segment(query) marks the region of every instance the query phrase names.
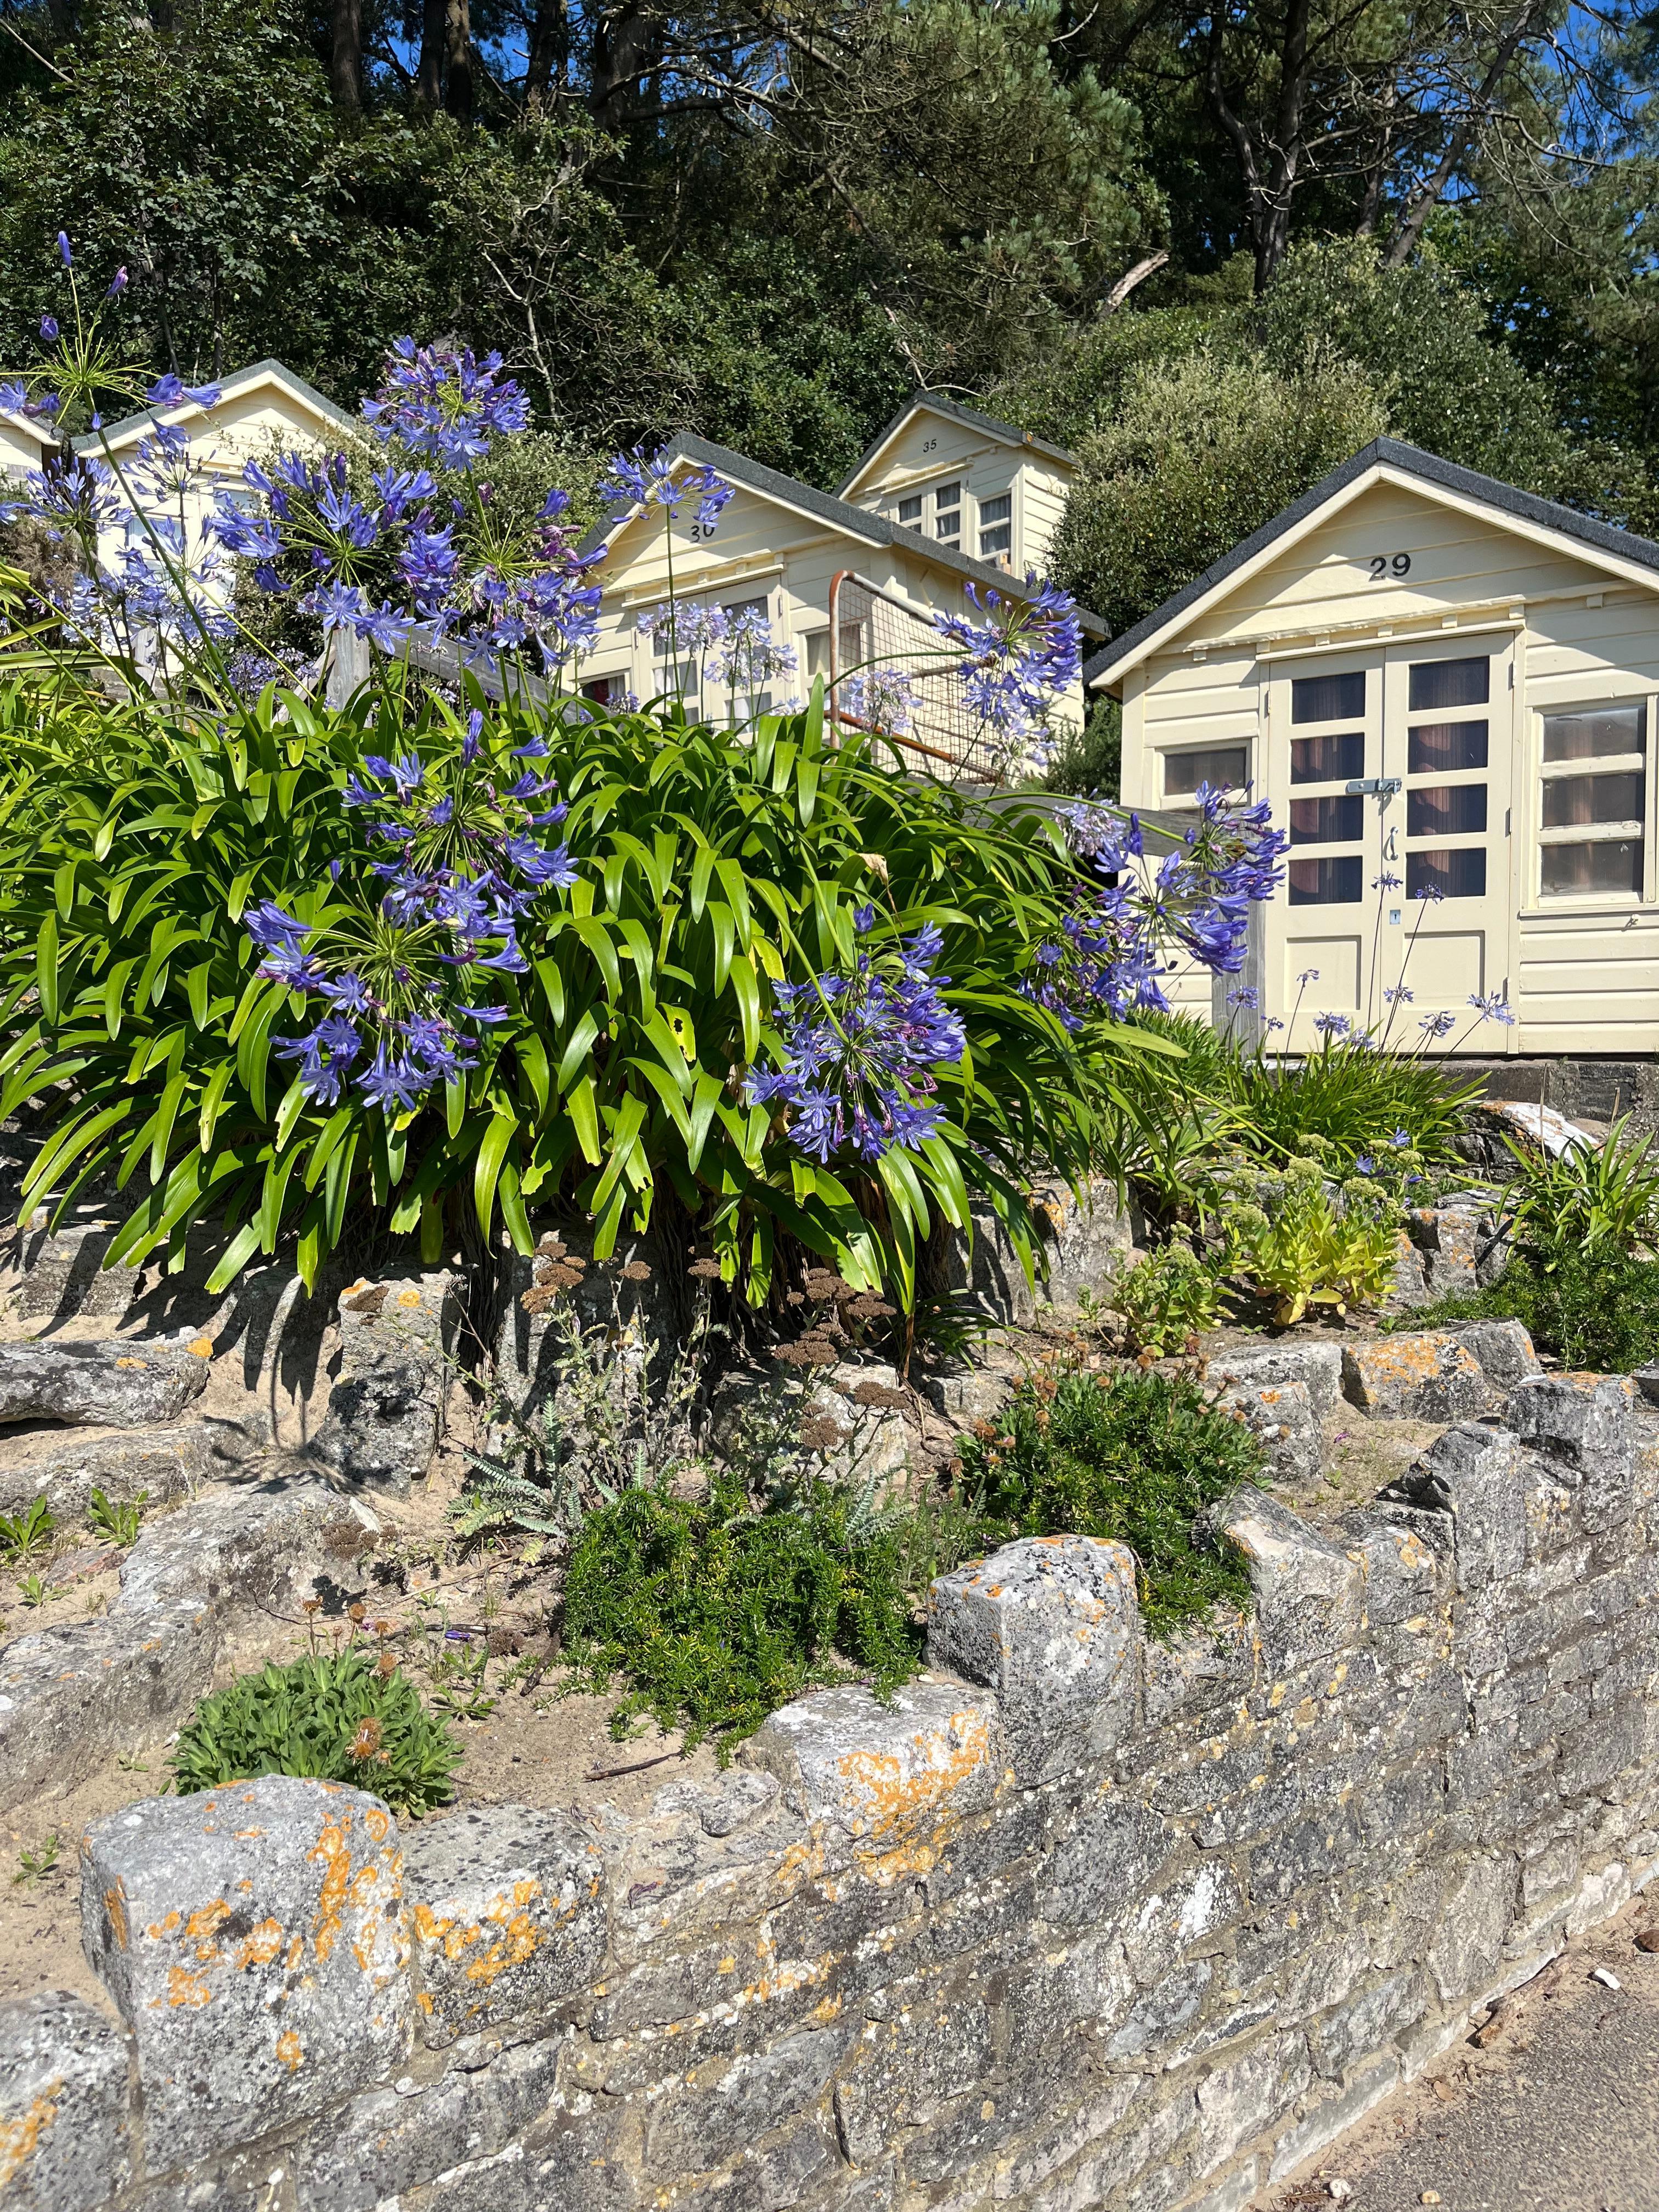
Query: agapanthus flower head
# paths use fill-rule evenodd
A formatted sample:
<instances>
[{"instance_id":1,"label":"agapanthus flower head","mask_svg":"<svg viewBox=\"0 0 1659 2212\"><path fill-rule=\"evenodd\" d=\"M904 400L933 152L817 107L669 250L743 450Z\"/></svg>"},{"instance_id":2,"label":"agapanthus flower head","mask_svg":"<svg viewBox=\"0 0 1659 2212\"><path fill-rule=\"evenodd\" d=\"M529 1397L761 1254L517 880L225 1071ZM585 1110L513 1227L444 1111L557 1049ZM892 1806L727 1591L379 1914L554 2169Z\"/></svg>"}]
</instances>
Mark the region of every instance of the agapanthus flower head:
<instances>
[{"instance_id":1,"label":"agapanthus flower head","mask_svg":"<svg viewBox=\"0 0 1659 2212\"><path fill-rule=\"evenodd\" d=\"M663 602L637 617L636 629L640 635L648 635L668 653L694 653L706 651L721 643L727 636L727 618L721 607L681 602Z\"/></svg>"},{"instance_id":2,"label":"agapanthus flower head","mask_svg":"<svg viewBox=\"0 0 1659 2212\"><path fill-rule=\"evenodd\" d=\"M1316 982L1320 980L1320 971L1316 969L1311 968L1298 973L1297 979L1299 986L1305 986L1310 982Z\"/></svg>"},{"instance_id":3,"label":"agapanthus flower head","mask_svg":"<svg viewBox=\"0 0 1659 2212\"><path fill-rule=\"evenodd\" d=\"M1444 1037L1455 1025L1456 1018L1450 1011L1443 1010L1426 1014L1419 1019L1419 1025L1428 1039L1436 1040Z\"/></svg>"},{"instance_id":4,"label":"agapanthus flower head","mask_svg":"<svg viewBox=\"0 0 1659 2212\"><path fill-rule=\"evenodd\" d=\"M1347 1036L1352 1029L1352 1018L1347 1015L1333 1012L1323 1012L1314 1017L1314 1028L1328 1039L1339 1039Z\"/></svg>"},{"instance_id":5,"label":"agapanthus flower head","mask_svg":"<svg viewBox=\"0 0 1659 2212\"><path fill-rule=\"evenodd\" d=\"M129 282L127 267L124 264L118 266L106 290L106 298L112 300L118 298L125 289Z\"/></svg>"},{"instance_id":6,"label":"agapanthus flower head","mask_svg":"<svg viewBox=\"0 0 1659 2212\"><path fill-rule=\"evenodd\" d=\"M706 532L713 529L734 492L709 465L687 464L666 445L648 454L643 445L612 456L609 473L597 486L599 495L613 507L658 507L673 520L687 498L696 497L696 521Z\"/></svg>"},{"instance_id":7,"label":"agapanthus flower head","mask_svg":"<svg viewBox=\"0 0 1659 2212\"><path fill-rule=\"evenodd\" d=\"M1495 1021L1504 1026L1514 1025L1516 1017L1502 993L1495 991L1486 995L1470 994L1468 1003L1475 1010L1480 1019Z\"/></svg>"},{"instance_id":8,"label":"agapanthus flower head","mask_svg":"<svg viewBox=\"0 0 1659 2212\"><path fill-rule=\"evenodd\" d=\"M878 666L854 672L839 684L837 703L842 712L854 721L875 731L902 735L912 730L919 697L918 678L897 667Z\"/></svg>"},{"instance_id":9,"label":"agapanthus flower head","mask_svg":"<svg viewBox=\"0 0 1659 2212\"><path fill-rule=\"evenodd\" d=\"M517 382L501 377L502 357L495 351L480 359L469 349L435 345L419 347L411 337L397 339L388 354L382 385L362 410L380 437L426 459L453 468L470 470L487 454L495 436L525 430L529 422L529 400Z\"/></svg>"},{"instance_id":10,"label":"agapanthus flower head","mask_svg":"<svg viewBox=\"0 0 1659 2212\"><path fill-rule=\"evenodd\" d=\"M1432 884L1425 883L1410 895L1413 900L1427 903L1443 902L1445 896L1443 890Z\"/></svg>"},{"instance_id":11,"label":"agapanthus flower head","mask_svg":"<svg viewBox=\"0 0 1659 2212\"><path fill-rule=\"evenodd\" d=\"M1391 1005L1397 1003L1412 1003L1415 994L1410 988L1401 985L1384 987L1383 997L1386 1002Z\"/></svg>"},{"instance_id":12,"label":"agapanthus flower head","mask_svg":"<svg viewBox=\"0 0 1659 2212\"><path fill-rule=\"evenodd\" d=\"M188 402L204 410L216 405L222 396L221 386L213 384L188 386L174 373L168 372L155 381L145 394L147 404L153 406L172 406Z\"/></svg>"},{"instance_id":13,"label":"agapanthus flower head","mask_svg":"<svg viewBox=\"0 0 1659 2212\"><path fill-rule=\"evenodd\" d=\"M1028 574L1024 594L969 582L965 593L978 617L941 612L933 617L935 628L964 655L957 665L969 707L992 729L1007 737L1025 736L1041 728L1055 702L1081 675L1081 629L1074 601L1056 587Z\"/></svg>"},{"instance_id":14,"label":"agapanthus flower head","mask_svg":"<svg viewBox=\"0 0 1659 2212\"><path fill-rule=\"evenodd\" d=\"M41 316L40 325L40 335L42 340L47 343L55 343L59 336L59 325L56 318L48 313Z\"/></svg>"},{"instance_id":15,"label":"agapanthus flower head","mask_svg":"<svg viewBox=\"0 0 1659 2212\"><path fill-rule=\"evenodd\" d=\"M72 255L70 240L66 233L61 229L57 234L57 244L63 264L66 268L72 266Z\"/></svg>"}]
</instances>

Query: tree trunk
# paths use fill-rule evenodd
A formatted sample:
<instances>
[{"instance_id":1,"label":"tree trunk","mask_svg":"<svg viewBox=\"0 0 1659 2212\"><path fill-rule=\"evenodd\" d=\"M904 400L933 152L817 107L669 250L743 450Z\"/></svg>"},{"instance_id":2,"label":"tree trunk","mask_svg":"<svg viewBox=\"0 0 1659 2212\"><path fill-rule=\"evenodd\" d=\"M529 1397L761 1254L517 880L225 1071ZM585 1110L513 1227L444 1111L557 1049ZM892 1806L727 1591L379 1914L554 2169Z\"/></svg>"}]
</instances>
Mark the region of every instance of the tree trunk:
<instances>
[{"instance_id":1,"label":"tree trunk","mask_svg":"<svg viewBox=\"0 0 1659 2212\"><path fill-rule=\"evenodd\" d=\"M342 117L355 118L361 115L364 105L362 0L332 0L331 62L331 86L335 109Z\"/></svg>"},{"instance_id":2,"label":"tree trunk","mask_svg":"<svg viewBox=\"0 0 1659 2212\"><path fill-rule=\"evenodd\" d=\"M565 0L538 0L531 10L526 85L526 112L538 115L552 104L555 79L562 88L568 57L568 27Z\"/></svg>"},{"instance_id":3,"label":"tree trunk","mask_svg":"<svg viewBox=\"0 0 1659 2212\"><path fill-rule=\"evenodd\" d=\"M596 15L592 40L589 98L592 114L601 127L622 137L636 121L642 103L640 88L661 60L660 27L644 9L628 0L621 0Z\"/></svg>"},{"instance_id":4,"label":"tree trunk","mask_svg":"<svg viewBox=\"0 0 1659 2212\"><path fill-rule=\"evenodd\" d=\"M451 116L464 122L471 119L473 104L473 78L469 0L446 0L445 18L446 81L445 106Z\"/></svg>"},{"instance_id":5,"label":"tree trunk","mask_svg":"<svg viewBox=\"0 0 1659 2212\"><path fill-rule=\"evenodd\" d=\"M423 0L422 40L416 80L416 103L429 116L436 112L441 103L441 79L445 36L446 0Z\"/></svg>"}]
</instances>

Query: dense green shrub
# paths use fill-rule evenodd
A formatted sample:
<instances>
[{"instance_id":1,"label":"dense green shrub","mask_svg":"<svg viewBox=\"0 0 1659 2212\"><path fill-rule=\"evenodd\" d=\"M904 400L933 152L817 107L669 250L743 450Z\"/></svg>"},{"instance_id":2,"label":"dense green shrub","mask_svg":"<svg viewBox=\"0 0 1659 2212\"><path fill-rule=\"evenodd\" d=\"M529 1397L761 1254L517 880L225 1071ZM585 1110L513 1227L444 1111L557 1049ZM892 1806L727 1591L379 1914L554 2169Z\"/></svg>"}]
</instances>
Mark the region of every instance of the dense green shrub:
<instances>
[{"instance_id":1,"label":"dense green shrub","mask_svg":"<svg viewBox=\"0 0 1659 2212\"><path fill-rule=\"evenodd\" d=\"M410 1681L395 1667L384 1673L374 1652L356 1644L338 1653L317 1654L240 1675L223 1690L202 1700L179 1735L173 1767L180 1796L270 1772L350 1784L384 1798L396 1812L418 1816L453 1796L452 1777L463 1753L444 1722L428 1711Z\"/></svg>"},{"instance_id":2,"label":"dense green shrub","mask_svg":"<svg viewBox=\"0 0 1659 2212\"><path fill-rule=\"evenodd\" d=\"M1454 1325L1460 1321L1491 1317L1519 1319L1539 1349L1571 1369L1622 1374L1659 1359L1659 1260L1603 1250L1563 1247L1547 1261L1535 1249L1515 1254L1501 1278L1484 1291L1438 1301L1395 1322L1395 1328L1418 1329Z\"/></svg>"},{"instance_id":3,"label":"dense green shrub","mask_svg":"<svg viewBox=\"0 0 1659 2212\"><path fill-rule=\"evenodd\" d=\"M730 1745L811 1685L865 1678L884 1696L918 1670L921 1638L914 1621L896 1529L858 1492L815 1480L798 1499L756 1512L740 1477L718 1474L702 1504L678 1498L661 1488L635 1488L589 1514L568 1565L564 1589L564 1642L581 1681L601 1691L618 1672L629 1686L613 1714L612 1733L625 1735L631 1720L650 1712L663 1728L684 1727L688 1746L714 1736L724 1759Z\"/></svg>"},{"instance_id":4,"label":"dense green shrub","mask_svg":"<svg viewBox=\"0 0 1659 2212\"><path fill-rule=\"evenodd\" d=\"M1249 1583L1242 1560L1206 1534L1200 1516L1261 1472L1266 1455L1247 1426L1215 1410L1196 1382L1188 1376L1127 1372L1108 1376L1074 1372L1056 1378L1041 1375L1023 1383L990 1432L963 1440L961 1487L981 1510L987 1540L1072 1533L1121 1540L1138 1558L1142 1614L1153 1634L1170 1633L1220 1601L1240 1607L1249 1602Z\"/></svg>"},{"instance_id":5,"label":"dense green shrub","mask_svg":"<svg viewBox=\"0 0 1659 2212\"><path fill-rule=\"evenodd\" d=\"M1158 1358L1184 1349L1189 1338L1218 1325L1224 1313L1224 1289L1214 1270L1183 1240L1176 1237L1133 1267L1123 1270L1113 1280L1104 1304L1120 1323L1128 1350L1146 1350Z\"/></svg>"},{"instance_id":6,"label":"dense green shrub","mask_svg":"<svg viewBox=\"0 0 1659 2212\"><path fill-rule=\"evenodd\" d=\"M463 1205L486 1231L498 1212L520 1250L532 1248L527 1208L559 1200L596 1219L600 1257L671 1193L713 1242L726 1272L763 1295L780 1230L829 1259L848 1280L912 1295L915 1251L937 1217L965 1225L971 1194L985 1197L1026 1253L1035 1241L1021 1182L1034 1157L1080 1172L1099 1140L1099 1053L1134 1036L1097 1024L1085 1052L1016 985L1037 944L1060 937L1065 898L1080 875L1054 826L1036 814L975 812L948 788L892 775L854 744L826 744L821 709L763 720L750 737L684 724L677 710L551 720L538 769L556 778L579 881L541 894L517 924L527 969L499 976L501 1018L473 1039L477 1063L408 1110L384 1115L350 1085L338 1106L312 1101L278 1047L316 1014L301 994L261 975L245 918L270 901L319 932L378 884L372 829L341 797L367 754L453 761L458 726L442 702L404 701L391 684L338 715L275 694L222 724L137 703L122 710L62 684L0 690L0 1008L9 1021L0 1117L40 1098L47 1134L25 1196L72 1192L100 1173L137 1195L108 1261L180 1254L192 1220L222 1218L230 1239L215 1284L291 1233L308 1279L367 1198L434 1257L458 1231ZM968 1052L938 1072L939 1133L865 1166L818 1165L788 1141L781 1113L744 1099L742 1071L774 1054L773 985L854 966L855 911L875 908L874 949L934 924ZM549 718L492 710L483 739L504 783Z\"/></svg>"}]
</instances>

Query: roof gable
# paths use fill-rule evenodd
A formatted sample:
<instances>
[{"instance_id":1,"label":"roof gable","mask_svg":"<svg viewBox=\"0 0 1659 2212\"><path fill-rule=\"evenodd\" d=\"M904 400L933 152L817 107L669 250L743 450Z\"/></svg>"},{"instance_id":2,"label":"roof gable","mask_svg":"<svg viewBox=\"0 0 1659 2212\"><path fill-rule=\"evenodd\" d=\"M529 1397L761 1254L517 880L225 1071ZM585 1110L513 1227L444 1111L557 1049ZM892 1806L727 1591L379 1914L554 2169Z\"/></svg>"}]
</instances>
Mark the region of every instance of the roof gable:
<instances>
[{"instance_id":1,"label":"roof gable","mask_svg":"<svg viewBox=\"0 0 1659 2212\"><path fill-rule=\"evenodd\" d=\"M172 406L146 408L104 427L101 432L82 435L74 441L77 450L118 449L133 444L159 425L212 420L220 410L264 395L281 396L292 413L313 418L342 435L363 436L368 426L342 409L278 360L264 359L219 379L220 398L216 406L204 410L188 400Z\"/></svg>"},{"instance_id":2,"label":"roof gable","mask_svg":"<svg viewBox=\"0 0 1659 2212\"><path fill-rule=\"evenodd\" d=\"M1362 449L1158 608L1092 657L1084 672L1091 688L1115 683L1158 650L1166 648L1230 601L1278 561L1380 485L1395 486L1423 501L1478 514L1486 525L1605 573L1659 589L1659 544L1396 441L1383 438Z\"/></svg>"},{"instance_id":3,"label":"roof gable","mask_svg":"<svg viewBox=\"0 0 1659 2212\"><path fill-rule=\"evenodd\" d=\"M908 555L962 580L1015 597L1026 596L1022 580L1006 571L962 554L893 523L885 517L860 507L690 433L678 433L665 443L672 459L694 466L710 466L722 477L776 506L872 547L899 546ZM627 507L617 508L582 541L584 552L613 544L629 524L640 519L641 509ZM1103 636L1104 624L1089 611L1079 610L1086 635Z\"/></svg>"},{"instance_id":4,"label":"roof gable","mask_svg":"<svg viewBox=\"0 0 1659 2212\"><path fill-rule=\"evenodd\" d=\"M966 428L987 438L1013 449L1038 453L1071 471L1077 466L1075 457L1066 450L1006 422L932 392L921 392L914 395L891 418L839 487L843 498L855 490L919 415L930 414L941 420Z\"/></svg>"}]
</instances>

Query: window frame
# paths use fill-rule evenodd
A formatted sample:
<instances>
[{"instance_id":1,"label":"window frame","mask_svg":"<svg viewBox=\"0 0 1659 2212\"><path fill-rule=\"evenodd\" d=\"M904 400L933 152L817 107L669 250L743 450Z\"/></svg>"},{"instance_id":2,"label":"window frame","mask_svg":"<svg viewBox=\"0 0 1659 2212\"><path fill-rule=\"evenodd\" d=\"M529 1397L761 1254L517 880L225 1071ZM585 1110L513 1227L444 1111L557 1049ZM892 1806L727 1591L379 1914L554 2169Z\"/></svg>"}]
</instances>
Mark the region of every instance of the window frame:
<instances>
[{"instance_id":1,"label":"window frame","mask_svg":"<svg viewBox=\"0 0 1659 2212\"><path fill-rule=\"evenodd\" d=\"M1579 696L1532 704L1528 870L1528 910L1550 914L1586 914L1603 907L1627 914L1659 902L1656 883L1656 710L1659 708L1659 696L1646 686L1629 690L1603 690L1600 696ZM1643 777L1643 810L1641 818L1545 827L1545 787L1578 777L1633 773ZM1545 890L1542 858L1547 847L1632 842L1641 847L1641 883L1636 889ZM1607 709L1634 708L1644 713L1641 750L1547 762L1544 758L1546 722Z\"/></svg>"},{"instance_id":2,"label":"window frame","mask_svg":"<svg viewBox=\"0 0 1659 2212\"><path fill-rule=\"evenodd\" d=\"M1174 742L1166 745L1152 741L1158 762L1158 806L1161 809L1193 814L1192 793L1170 793L1168 780L1168 763L1170 759L1224 750L1243 752L1245 775L1238 789L1252 790L1255 781L1253 764L1255 739L1247 736L1218 742L1213 737L1199 741Z\"/></svg>"}]
</instances>

